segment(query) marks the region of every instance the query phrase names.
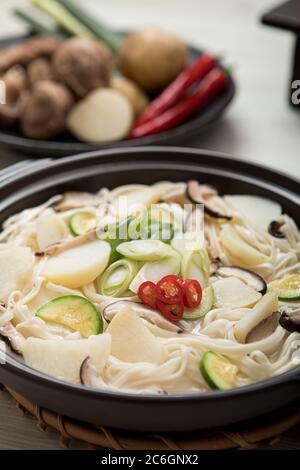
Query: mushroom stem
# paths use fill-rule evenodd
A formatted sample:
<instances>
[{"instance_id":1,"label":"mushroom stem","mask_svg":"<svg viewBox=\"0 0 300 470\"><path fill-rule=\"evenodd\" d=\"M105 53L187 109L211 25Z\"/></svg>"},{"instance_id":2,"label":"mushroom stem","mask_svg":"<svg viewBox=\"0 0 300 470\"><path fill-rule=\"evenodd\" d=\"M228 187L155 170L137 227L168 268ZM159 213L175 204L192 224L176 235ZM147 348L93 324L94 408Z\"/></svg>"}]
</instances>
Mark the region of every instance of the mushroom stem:
<instances>
[{"instance_id":1,"label":"mushroom stem","mask_svg":"<svg viewBox=\"0 0 300 470\"><path fill-rule=\"evenodd\" d=\"M252 310L252 312L244 316L238 321L234 327L234 334L236 339L241 343L245 343L248 335L257 325L274 313L277 309L278 305L278 300L276 292L268 292L255 306Z\"/></svg>"},{"instance_id":2,"label":"mushroom stem","mask_svg":"<svg viewBox=\"0 0 300 470\"><path fill-rule=\"evenodd\" d=\"M4 339L2 340L9 345L13 352L14 352L19 355L21 355L23 350L25 340L24 338L9 321L7 323L1 326L0 329L0 339Z\"/></svg>"},{"instance_id":3,"label":"mushroom stem","mask_svg":"<svg viewBox=\"0 0 300 470\"><path fill-rule=\"evenodd\" d=\"M73 238L64 242L57 243L49 246L50 247L47 247L45 251L40 253L36 253L36 256L53 256L57 255L62 252L75 247L79 246L95 239L96 239L96 229L94 228L82 235Z\"/></svg>"},{"instance_id":4,"label":"mushroom stem","mask_svg":"<svg viewBox=\"0 0 300 470\"><path fill-rule=\"evenodd\" d=\"M81 365L80 370L80 380L83 385L94 388L99 388L103 389L108 388L108 386L104 381L98 372L96 367L92 359L88 356L83 362Z\"/></svg>"}]
</instances>

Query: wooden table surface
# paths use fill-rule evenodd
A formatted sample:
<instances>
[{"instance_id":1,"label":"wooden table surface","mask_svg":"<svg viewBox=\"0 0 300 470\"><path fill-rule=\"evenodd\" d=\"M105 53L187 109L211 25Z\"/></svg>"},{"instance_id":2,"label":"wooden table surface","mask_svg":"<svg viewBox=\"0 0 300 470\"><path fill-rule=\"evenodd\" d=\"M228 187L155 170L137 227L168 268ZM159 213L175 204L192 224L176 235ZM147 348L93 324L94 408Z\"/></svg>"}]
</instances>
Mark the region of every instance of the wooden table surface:
<instances>
[{"instance_id":1,"label":"wooden table surface","mask_svg":"<svg viewBox=\"0 0 300 470\"><path fill-rule=\"evenodd\" d=\"M147 24L161 25L179 33L188 41L204 48L223 55L227 64L234 66L234 74L238 83L238 94L230 109L217 125L213 127L204 135L187 142L186 145L223 151L253 162L258 162L294 175L300 175L300 113L292 110L288 105L288 100L286 91L289 78L294 38L290 33L262 26L259 21L262 14L280 2L272 0L158 0L111 0L107 2L100 0L81 0L110 24L118 28L128 29ZM43 434L37 429L35 420L27 415L23 416L16 410L13 401L5 394L0 391L0 449L59 449L58 436L53 430ZM28 4L27 0L1 0L0 31L1 37L24 32L23 26L9 14L11 6ZM300 426L286 434L270 448L276 449L300 449ZM19 161L22 157L0 148L0 168ZM271 447L263 445L263 449Z\"/></svg>"}]
</instances>

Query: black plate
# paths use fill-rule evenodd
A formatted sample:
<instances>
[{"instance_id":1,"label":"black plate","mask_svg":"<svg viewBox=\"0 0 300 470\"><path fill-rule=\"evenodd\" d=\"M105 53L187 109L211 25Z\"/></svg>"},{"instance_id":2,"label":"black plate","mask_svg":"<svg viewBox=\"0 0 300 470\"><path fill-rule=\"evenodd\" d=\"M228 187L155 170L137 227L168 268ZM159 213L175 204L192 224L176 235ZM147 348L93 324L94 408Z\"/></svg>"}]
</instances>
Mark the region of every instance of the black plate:
<instances>
[{"instance_id":1,"label":"black plate","mask_svg":"<svg viewBox=\"0 0 300 470\"><path fill-rule=\"evenodd\" d=\"M18 151L24 153L29 154L35 157L48 156L61 156L107 148L140 146L145 145L163 145L178 144L188 138L205 131L208 126L218 119L223 113L233 98L235 93L235 84L231 77L229 83L225 90L221 93L209 104L200 112L184 123L171 130L156 135L130 140L125 140L109 144L100 144L96 145L80 142L68 133L52 140L39 140L23 137L18 129L10 130L0 130L0 143ZM18 37L0 40L0 49L7 46L25 40L23 35ZM191 46L189 60L193 61L202 51Z\"/></svg>"},{"instance_id":2,"label":"black plate","mask_svg":"<svg viewBox=\"0 0 300 470\"><path fill-rule=\"evenodd\" d=\"M0 223L13 214L28 207L41 203L51 196L68 189L94 191L105 185L111 188L128 183L151 183L162 180L184 181L193 178L216 186L221 193L242 193L260 195L278 201L286 212L300 225L300 210L299 181L266 168L237 160L217 153L192 149L150 147L112 150L75 156L53 161L44 160L5 171L3 177L0 172ZM0 381L39 404L60 413L86 421L117 428L153 431L178 431L209 428L226 425L264 414L300 398L300 367L279 376L230 391L159 396L129 394L95 390L73 385L47 376L31 369L23 364L21 360L9 353L5 365L0 366Z\"/></svg>"}]
</instances>

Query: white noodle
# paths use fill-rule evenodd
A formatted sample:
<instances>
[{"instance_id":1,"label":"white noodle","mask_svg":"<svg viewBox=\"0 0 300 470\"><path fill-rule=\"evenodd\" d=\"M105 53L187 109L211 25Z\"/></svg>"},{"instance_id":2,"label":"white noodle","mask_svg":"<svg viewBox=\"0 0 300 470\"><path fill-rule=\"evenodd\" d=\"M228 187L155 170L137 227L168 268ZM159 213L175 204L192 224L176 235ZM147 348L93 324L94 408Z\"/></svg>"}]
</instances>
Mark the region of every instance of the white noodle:
<instances>
[{"instance_id":1,"label":"white noodle","mask_svg":"<svg viewBox=\"0 0 300 470\"><path fill-rule=\"evenodd\" d=\"M190 328L182 335L151 323L144 317L143 322L165 347L166 355L164 362L160 364L123 362L111 355L106 364L101 378L104 388L115 390L130 390L139 393L172 393L180 391L192 392L207 391L209 387L199 371L199 361L206 351L211 350L226 355L239 368L235 385L240 386L285 372L295 365L294 356L300 343L300 334L294 333L290 334L279 325L269 335L258 341L242 344L238 343L234 336L234 326L243 316L251 314L251 308L215 308L199 321L191 324L183 323ZM31 336L44 339L61 338L68 340L80 338L80 335L58 325L48 324L34 315L31 305L38 300L42 290L52 299L56 296L72 294L83 295L96 305L100 312L108 305L120 299L101 295L97 291L94 284L84 285L77 289L72 289L46 281L41 275L43 265L46 261L45 257L37 257L32 278L28 279L22 291L16 290L10 293L6 307L0 311L0 327L11 321L25 338ZM230 223L236 233L244 242L265 256L264 262L250 268L264 277L266 281L282 278L288 274L300 272L300 233L294 221L285 214L277 220L282 224L281 229L285 235L284 239L275 238L245 217L235 211L219 195L213 195L210 199L210 205L214 210L235 216ZM40 206L26 210L9 218L3 225L3 230L0 234L0 243L16 246L30 246L34 252L37 248L36 239L36 220L38 216L52 212L51 206L62 197L56 196ZM210 219L205 224L205 241L211 258L219 258L224 265L236 264L235 256L223 247L220 235L223 224L229 222ZM97 207L87 206L83 210L93 212L100 220L108 215L116 217L115 208L112 204L118 193L124 191L118 188L111 192L104 188L98 193L104 202ZM74 209L58 214L66 222L74 211ZM168 182L165 187L169 190L176 186ZM136 301L138 297L134 296L122 299ZM183 211L177 206L178 214ZM4 249L6 245L0 245L0 249ZM186 186L176 184L177 188Z\"/></svg>"}]
</instances>

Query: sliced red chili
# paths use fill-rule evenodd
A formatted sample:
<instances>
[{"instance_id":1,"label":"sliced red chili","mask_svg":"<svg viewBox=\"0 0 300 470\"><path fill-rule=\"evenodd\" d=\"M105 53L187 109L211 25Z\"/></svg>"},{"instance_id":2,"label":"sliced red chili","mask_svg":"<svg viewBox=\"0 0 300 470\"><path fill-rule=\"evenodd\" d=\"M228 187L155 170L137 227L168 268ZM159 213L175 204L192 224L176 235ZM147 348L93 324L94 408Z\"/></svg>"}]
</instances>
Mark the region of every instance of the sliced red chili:
<instances>
[{"instance_id":1,"label":"sliced red chili","mask_svg":"<svg viewBox=\"0 0 300 470\"><path fill-rule=\"evenodd\" d=\"M183 285L184 281L181 277L176 275L171 274L164 277L169 277L167 278L172 279L179 283L181 287Z\"/></svg>"},{"instance_id":2,"label":"sliced red chili","mask_svg":"<svg viewBox=\"0 0 300 470\"><path fill-rule=\"evenodd\" d=\"M167 319L172 322L176 322L182 319L184 312L184 306L182 302L177 303L173 304L167 304L159 300L157 300L157 307L162 315Z\"/></svg>"},{"instance_id":3,"label":"sliced red chili","mask_svg":"<svg viewBox=\"0 0 300 470\"><path fill-rule=\"evenodd\" d=\"M155 284L153 282L149 281L144 281L139 287L138 292L138 296L142 302L151 307L155 309L156 308L157 296L157 288Z\"/></svg>"},{"instance_id":4,"label":"sliced red chili","mask_svg":"<svg viewBox=\"0 0 300 470\"><path fill-rule=\"evenodd\" d=\"M201 302L202 296L202 288L200 284L197 280L192 279L188 279L183 282L183 301L185 306L189 308L195 308L199 306Z\"/></svg>"},{"instance_id":5,"label":"sliced red chili","mask_svg":"<svg viewBox=\"0 0 300 470\"><path fill-rule=\"evenodd\" d=\"M157 284L157 299L165 303L170 304L174 304L181 303L183 298L183 291L181 286L179 282L172 277L174 276L169 275L162 278Z\"/></svg>"}]
</instances>

